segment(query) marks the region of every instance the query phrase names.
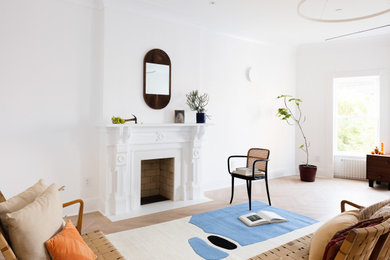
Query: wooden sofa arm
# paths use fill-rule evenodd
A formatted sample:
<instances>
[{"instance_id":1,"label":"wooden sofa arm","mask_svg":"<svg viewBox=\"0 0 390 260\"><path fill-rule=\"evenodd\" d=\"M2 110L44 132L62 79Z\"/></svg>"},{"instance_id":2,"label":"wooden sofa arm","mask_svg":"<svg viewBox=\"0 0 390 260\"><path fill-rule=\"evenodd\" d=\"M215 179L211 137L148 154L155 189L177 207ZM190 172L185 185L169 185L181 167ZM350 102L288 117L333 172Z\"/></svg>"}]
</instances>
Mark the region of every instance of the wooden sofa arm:
<instances>
[{"instance_id":1,"label":"wooden sofa arm","mask_svg":"<svg viewBox=\"0 0 390 260\"><path fill-rule=\"evenodd\" d=\"M63 208L79 203L80 204L79 207L78 218L76 227L80 234L81 234L82 224L83 218L84 204L83 200L79 199L68 202L64 203L63 204Z\"/></svg>"},{"instance_id":2,"label":"wooden sofa arm","mask_svg":"<svg viewBox=\"0 0 390 260\"><path fill-rule=\"evenodd\" d=\"M361 209L365 207L354 203L347 200L342 200L341 203L341 212L345 212L345 204L347 204L352 206L358 209Z\"/></svg>"}]
</instances>

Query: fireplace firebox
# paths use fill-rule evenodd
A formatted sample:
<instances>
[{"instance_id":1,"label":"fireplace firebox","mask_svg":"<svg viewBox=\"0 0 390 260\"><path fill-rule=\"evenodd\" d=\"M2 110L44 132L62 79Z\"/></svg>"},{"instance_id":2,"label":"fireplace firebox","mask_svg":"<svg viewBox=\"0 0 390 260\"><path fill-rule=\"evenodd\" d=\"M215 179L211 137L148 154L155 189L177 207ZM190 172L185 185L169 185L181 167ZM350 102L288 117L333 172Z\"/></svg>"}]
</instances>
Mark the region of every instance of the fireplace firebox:
<instances>
[{"instance_id":1,"label":"fireplace firebox","mask_svg":"<svg viewBox=\"0 0 390 260\"><path fill-rule=\"evenodd\" d=\"M143 205L166 200L173 200L174 188L174 158L165 158L161 159L141 160L141 205Z\"/></svg>"}]
</instances>

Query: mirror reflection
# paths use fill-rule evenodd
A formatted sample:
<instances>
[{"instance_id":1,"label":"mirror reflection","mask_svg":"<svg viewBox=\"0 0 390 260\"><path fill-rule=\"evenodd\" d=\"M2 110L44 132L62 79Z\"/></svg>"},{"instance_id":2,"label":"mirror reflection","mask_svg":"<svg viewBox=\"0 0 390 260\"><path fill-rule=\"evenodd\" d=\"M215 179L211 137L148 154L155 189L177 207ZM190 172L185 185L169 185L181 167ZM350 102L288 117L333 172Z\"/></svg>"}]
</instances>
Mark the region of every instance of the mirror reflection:
<instances>
[{"instance_id":1,"label":"mirror reflection","mask_svg":"<svg viewBox=\"0 0 390 260\"><path fill-rule=\"evenodd\" d=\"M146 85L145 90L146 94L165 95L169 95L169 65L159 64L152 63L146 62Z\"/></svg>"}]
</instances>

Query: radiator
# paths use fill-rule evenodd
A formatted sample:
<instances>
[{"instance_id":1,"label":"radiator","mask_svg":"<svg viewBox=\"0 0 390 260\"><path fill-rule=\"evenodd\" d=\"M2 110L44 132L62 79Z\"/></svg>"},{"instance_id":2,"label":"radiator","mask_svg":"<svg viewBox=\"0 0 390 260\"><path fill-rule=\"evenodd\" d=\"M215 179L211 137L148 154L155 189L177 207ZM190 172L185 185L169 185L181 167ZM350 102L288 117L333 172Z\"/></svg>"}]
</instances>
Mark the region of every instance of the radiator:
<instances>
[{"instance_id":1,"label":"radiator","mask_svg":"<svg viewBox=\"0 0 390 260\"><path fill-rule=\"evenodd\" d=\"M334 177L350 179L366 179L366 159L364 158L355 158L347 157L335 156L334 161Z\"/></svg>"}]
</instances>

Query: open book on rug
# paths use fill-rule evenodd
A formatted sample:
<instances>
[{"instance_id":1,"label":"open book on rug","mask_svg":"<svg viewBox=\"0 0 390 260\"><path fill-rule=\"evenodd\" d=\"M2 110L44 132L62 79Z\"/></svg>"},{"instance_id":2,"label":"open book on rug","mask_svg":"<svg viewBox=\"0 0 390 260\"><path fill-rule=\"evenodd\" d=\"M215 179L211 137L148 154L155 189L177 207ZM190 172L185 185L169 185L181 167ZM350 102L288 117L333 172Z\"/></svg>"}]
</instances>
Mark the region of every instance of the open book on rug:
<instances>
[{"instance_id":1,"label":"open book on rug","mask_svg":"<svg viewBox=\"0 0 390 260\"><path fill-rule=\"evenodd\" d=\"M240 216L239 219L244 223L249 226L256 226L266 224L277 223L284 222L288 221L288 220L273 212L269 211L260 211L256 213L250 213Z\"/></svg>"}]
</instances>

